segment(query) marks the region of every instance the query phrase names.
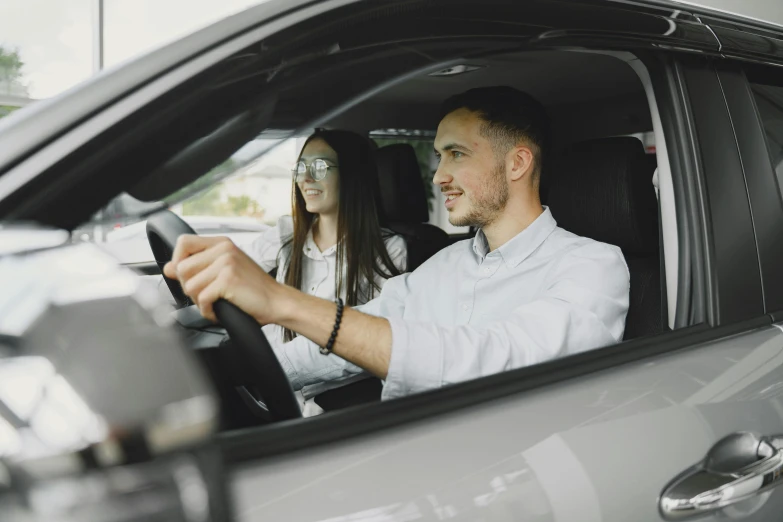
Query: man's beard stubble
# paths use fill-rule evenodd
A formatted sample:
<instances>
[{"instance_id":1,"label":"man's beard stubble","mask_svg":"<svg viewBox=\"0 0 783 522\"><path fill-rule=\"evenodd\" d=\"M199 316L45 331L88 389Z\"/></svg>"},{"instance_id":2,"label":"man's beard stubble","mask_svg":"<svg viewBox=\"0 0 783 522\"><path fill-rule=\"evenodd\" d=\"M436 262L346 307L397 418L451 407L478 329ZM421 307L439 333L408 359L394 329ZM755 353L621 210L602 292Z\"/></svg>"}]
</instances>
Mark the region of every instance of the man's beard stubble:
<instances>
[{"instance_id":1,"label":"man's beard stubble","mask_svg":"<svg viewBox=\"0 0 783 522\"><path fill-rule=\"evenodd\" d=\"M456 216L452 212L449 216L449 222L455 226L470 226L482 228L491 224L505 208L509 198L509 189L505 179L505 166L504 162L498 162L478 192L472 196L472 204L466 215L460 217ZM444 187L444 190L453 190L449 187Z\"/></svg>"}]
</instances>

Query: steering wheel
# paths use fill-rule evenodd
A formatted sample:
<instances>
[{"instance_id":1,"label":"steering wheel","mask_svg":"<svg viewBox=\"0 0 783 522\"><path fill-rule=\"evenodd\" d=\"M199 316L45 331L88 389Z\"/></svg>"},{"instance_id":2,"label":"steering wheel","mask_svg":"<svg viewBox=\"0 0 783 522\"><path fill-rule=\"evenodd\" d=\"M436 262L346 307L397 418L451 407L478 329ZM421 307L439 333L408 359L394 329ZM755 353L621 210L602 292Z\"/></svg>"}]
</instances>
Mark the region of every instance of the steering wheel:
<instances>
[{"instance_id":1,"label":"steering wheel","mask_svg":"<svg viewBox=\"0 0 783 522\"><path fill-rule=\"evenodd\" d=\"M220 299L214 303L213 310L220 323L225 329L233 342L221 344L221 350L231 350L225 355L234 360L233 366L237 368L247 367L247 372L241 372L252 377L242 378L240 385L252 385L256 387L274 420L300 418L302 414L287 377L260 326L255 319L230 302ZM183 234L197 234L190 226L173 212L167 210L155 214L148 219L146 226L147 236L156 261L162 272L163 266L171 259L178 237ZM192 305L192 301L186 296L179 282L164 275L165 280L180 308Z\"/></svg>"}]
</instances>

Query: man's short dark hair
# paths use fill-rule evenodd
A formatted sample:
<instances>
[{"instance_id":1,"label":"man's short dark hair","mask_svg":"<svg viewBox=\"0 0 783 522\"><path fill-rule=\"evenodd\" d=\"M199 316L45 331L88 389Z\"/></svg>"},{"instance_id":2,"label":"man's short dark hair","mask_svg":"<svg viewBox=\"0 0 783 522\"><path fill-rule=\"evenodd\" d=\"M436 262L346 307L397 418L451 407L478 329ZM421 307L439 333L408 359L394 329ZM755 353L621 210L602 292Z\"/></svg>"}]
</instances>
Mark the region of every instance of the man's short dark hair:
<instances>
[{"instance_id":1,"label":"man's short dark hair","mask_svg":"<svg viewBox=\"0 0 783 522\"><path fill-rule=\"evenodd\" d=\"M503 157L512 148L521 142L530 147L533 152L535 164L533 175L534 183L538 184L545 154L548 147L549 135L549 119L543 106L529 94L508 86L475 88L453 96L444 101L441 107L441 120L447 115L459 109L466 109L477 114L485 123L481 130L481 134L490 140L496 156Z\"/></svg>"}]
</instances>

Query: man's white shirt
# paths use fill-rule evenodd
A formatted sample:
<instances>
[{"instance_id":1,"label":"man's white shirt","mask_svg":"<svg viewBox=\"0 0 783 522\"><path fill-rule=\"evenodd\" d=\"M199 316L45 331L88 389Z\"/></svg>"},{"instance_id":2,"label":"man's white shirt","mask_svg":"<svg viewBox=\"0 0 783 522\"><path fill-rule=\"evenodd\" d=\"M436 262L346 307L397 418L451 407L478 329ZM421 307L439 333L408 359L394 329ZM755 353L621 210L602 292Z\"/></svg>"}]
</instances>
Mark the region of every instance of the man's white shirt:
<instances>
[{"instance_id":1,"label":"man's white shirt","mask_svg":"<svg viewBox=\"0 0 783 522\"><path fill-rule=\"evenodd\" d=\"M440 251L414 271L388 280L379 297L356 309L368 314L385 317L391 325L392 339L391 362L381 398L388 399L529 365L619 342L622 338L629 301L629 273L620 248L575 235L558 227L549 209L545 211L526 229L491 253L483 232L479 231L473 239L458 242ZM364 370L334 355L322 356L314 343L302 336L288 343L270 340L295 390L321 382L351 380Z\"/></svg>"}]
</instances>

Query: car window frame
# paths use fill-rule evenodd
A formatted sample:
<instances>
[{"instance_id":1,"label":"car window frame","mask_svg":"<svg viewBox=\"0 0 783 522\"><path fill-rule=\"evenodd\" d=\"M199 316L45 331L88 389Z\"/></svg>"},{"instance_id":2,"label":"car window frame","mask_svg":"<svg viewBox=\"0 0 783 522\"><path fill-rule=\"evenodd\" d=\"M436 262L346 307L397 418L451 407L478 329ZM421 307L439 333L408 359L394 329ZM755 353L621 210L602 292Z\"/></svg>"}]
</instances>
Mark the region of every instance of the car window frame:
<instances>
[{"instance_id":1,"label":"car window frame","mask_svg":"<svg viewBox=\"0 0 783 522\"><path fill-rule=\"evenodd\" d=\"M728 123L728 109L722 123L705 116L704 111L692 111L693 89L705 87L705 81L695 82L687 76L694 71L711 66L707 58L661 52L644 56L643 61L650 71L662 119L674 177L680 181L674 184L684 220L678 215L678 228L688 231L680 236L689 243L690 264L703 269L689 272L688 278L704 277L703 281L688 288L692 304L701 303L701 311L689 309L690 326L652 336L636 339L537 365L513 370L383 403L360 406L319 417L240 432L222 434L219 438L222 453L230 465L243 465L256 460L342 440L405 423L423 423L485 402L517 398L527 392L618 366L637 362L676 350L694 349L704 343L770 326L772 318L764 313L755 313L750 317L738 319L721 303L713 285L731 275L721 268L716 256L725 256L725 252L716 252L711 243L714 234L724 231L711 229L705 222L711 196L715 199L717 187L706 184L705 178L715 177L705 170L721 160L724 150L713 156L710 144L716 137L708 138L696 132L699 126L718 125L721 135L734 134ZM752 226L747 222L733 228L734 233L752 233ZM758 265L755 247L753 253L743 264L746 268ZM747 296L761 305L760 283L758 290ZM740 200L748 197L743 184L742 190L734 196ZM710 89L719 89L718 76L713 76ZM710 158L707 166L704 157Z\"/></svg>"}]
</instances>

